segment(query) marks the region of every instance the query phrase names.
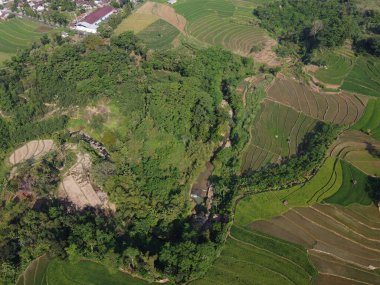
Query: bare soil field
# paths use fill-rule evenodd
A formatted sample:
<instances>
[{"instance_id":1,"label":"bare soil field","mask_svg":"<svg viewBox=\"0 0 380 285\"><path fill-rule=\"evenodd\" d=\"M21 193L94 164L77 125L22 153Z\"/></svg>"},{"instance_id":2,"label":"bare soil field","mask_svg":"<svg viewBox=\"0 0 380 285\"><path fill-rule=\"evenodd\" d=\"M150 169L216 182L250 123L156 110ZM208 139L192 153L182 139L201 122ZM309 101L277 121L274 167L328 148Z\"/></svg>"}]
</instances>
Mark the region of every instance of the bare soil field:
<instances>
[{"instance_id":1,"label":"bare soil field","mask_svg":"<svg viewBox=\"0 0 380 285\"><path fill-rule=\"evenodd\" d=\"M342 133L338 139L330 148L329 152L331 156L337 157L345 160L362 171L368 175L373 176L380 176L380 142L379 142L367 135L359 131L349 130Z\"/></svg>"},{"instance_id":2,"label":"bare soil field","mask_svg":"<svg viewBox=\"0 0 380 285\"><path fill-rule=\"evenodd\" d=\"M276 78L275 82L268 90L268 99L292 108L309 116L322 121L346 125L350 125L356 122L362 115L368 101L367 97L344 93L334 93L336 94L318 92L312 91L309 86L287 78Z\"/></svg>"},{"instance_id":3,"label":"bare soil field","mask_svg":"<svg viewBox=\"0 0 380 285\"><path fill-rule=\"evenodd\" d=\"M378 209L373 206L365 206L357 205L346 207L327 205L316 205L311 207L295 208L282 215L269 220L260 220L251 224L249 227L285 240L305 246L313 263L322 275L318 279L317 284L379 284L380 280L380 274L373 269L380 269L380 226ZM337 280L338 283L322 283L327 280ZM369 220L375 221L376 228L368 224ZM347 279L349 283L344 283Z\"/></svg>"},{"instance_id":4,"label":"bare soil field","mask_svg":"<svg viewBox=\"0 0 380 285\"><path fill-rule=\"evenodd\" d=\"M66 198L74 204L80 209L81 209L87 206L95 207L108 208L114 208L109 202L106 193L100 191L96 191L92 185L89 177L89 173L91 166L91 160L89 155L80 153L77 156L77 161L73 167L67 172L62 181L59 187L58 192L59 197Z\"/></svg>"},{"instance_id":5,"label":"bare soil field","mask_svg":"<svg viewBox=\"0 0 380 285\"><path fill-rule=\"evenodd\" d=\"M153 15L159 17L159 18L164 20L169 23L175 27L180 31L185 34L186 19L182 16L176 13L176 12L172 7L163 4L150 2L146 2L145 4L138 9L135 13L138 14L149 15Z\"/></svg>"},{"instance_id":6,"label":"bare soil field","mask_svg":"<svg viewBox=\"0 0 380 285\"><path fill-rule=\"evenodd\" d=\"M9 159L10 164L15 165L23 162L29 159L35 159L42 156L43 155L54 149L55 147L53 140L34 140L27 143L13 152L10 156Z\"/></svg>"}]
</instances>

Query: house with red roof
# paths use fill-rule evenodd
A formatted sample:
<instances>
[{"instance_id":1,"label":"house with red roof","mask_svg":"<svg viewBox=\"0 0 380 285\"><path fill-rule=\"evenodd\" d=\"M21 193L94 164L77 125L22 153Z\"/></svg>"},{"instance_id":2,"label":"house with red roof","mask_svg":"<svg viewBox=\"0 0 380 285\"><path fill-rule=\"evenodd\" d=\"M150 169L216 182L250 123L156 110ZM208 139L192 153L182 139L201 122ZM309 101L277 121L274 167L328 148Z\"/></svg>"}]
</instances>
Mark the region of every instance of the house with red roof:
<instances>
[{"instance_id":1,"label":"house with red roof","mask_svg":"<svg viewBox=\"0 0 380 285\"><path fill-rule=\"evenodd\" d=\"M81 31L89 33L96 33L98 27L100 23L109 17L114 13L117 11L112 7L110 6L105 6L100 8L89 14L83 18L75 24L75 29Z\"/></svg>"}]
</instances>

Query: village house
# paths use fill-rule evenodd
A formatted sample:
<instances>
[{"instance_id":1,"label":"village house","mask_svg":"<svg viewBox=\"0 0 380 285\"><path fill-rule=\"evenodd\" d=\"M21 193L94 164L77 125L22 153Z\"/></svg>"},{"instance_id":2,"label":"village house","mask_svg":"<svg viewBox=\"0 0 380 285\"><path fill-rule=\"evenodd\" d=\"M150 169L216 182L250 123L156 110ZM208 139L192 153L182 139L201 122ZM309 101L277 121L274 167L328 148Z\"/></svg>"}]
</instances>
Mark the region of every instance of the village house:
<instances>
[{"instance_id":1,"label":"village house","mask_svg":"<svg viewBox=\"0 0 380 285\"><path fill-rule=\"evenodd\" d=\"M90 33L96 33L98 27L101 22L105 20L109 17L114 13L117 11L112 7L110 6L106 6L100 8L89 14L79 21L75 22L74 29L85 32Z\"/></svg>"}]
</instances>

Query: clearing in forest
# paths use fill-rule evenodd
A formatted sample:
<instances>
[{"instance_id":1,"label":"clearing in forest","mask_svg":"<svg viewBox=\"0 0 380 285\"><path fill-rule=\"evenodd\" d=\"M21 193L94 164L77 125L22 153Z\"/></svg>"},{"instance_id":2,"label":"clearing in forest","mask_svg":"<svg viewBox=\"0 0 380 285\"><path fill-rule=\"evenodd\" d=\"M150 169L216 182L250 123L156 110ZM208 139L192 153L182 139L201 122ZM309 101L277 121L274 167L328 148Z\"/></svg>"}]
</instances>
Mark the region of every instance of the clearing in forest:
<instances>
[{"instance_id":1,"label":"clearing in forest","mask_svg":"<svg viewBox=\"0 0 380 285\"><path fill-rule=\"evenodd\" d=\"M242 165L242 172L252 169L257 169L269 163L274 163L278 162L284 157L297 153L297 148L302 141L306 133L310 132L315 126L318 121L301 113L291 108L281 104L278 104L266 99L261 103L261 108L254 120L251 131L251 139L243 154Z\"/></svg>"},{"instance_id":2,"label":"clearing in forest","mask_svg":"<svg viewBox=\"0 0 380 285\"><path fill-rule=\"evenodd\" d=\"M10 164L15 165L23 162L29 159L36 159L42 156L55 148L55 146L53 140L34 140L25 144L21 147L16 150L10 155L9 160Z\"/></svg>"},{"instance_id":3,"label":"clearing in forest","mask_svg":"<svg viewBox=\"0 0 380 285\"><path fill-rule=\"evenodd\" d=\"M341 284L345 280L351 280L353 284L359 283L364 284L380 284L380 274L375 269L380 269L380 223L378 217L379 213L377 208L373 206L352 205L347 207L319 204L308 207L294 208L282 215L269 220L261 220L253 223L248 227L290 242L302 245L307 248L311 260L318 270L320 275L316 284L324 284L332 274Z\"/></svg>"},{"instance_id":4,"label":"clearing in forest","mask_svg":"<svg viewBox=\"0 0 380 285\"><path fill-rule=\"evenodd\" d=\"M380 142L373 139L369 136L361 132L353 130L349 130L344 132L343 132L330 148L329 152L331 156L337 157L345 160L365 173L370 176L380 176Z\"/></svg>"},{"instance_id":5,"label":"clearing in forest","mask_svg":"<svg viewBox=\"0 0 380 285\"><path fill-rule=\"evenodd\" d=\"M114 206L109 203L107 194L100 191L96 191L92 185L89 177L89 173L91 166L91 159L89 155L80 153L77 156L77 161L73 167L71 167L64 177L59 187L58 191L58 195L62 198L66 198L74 204L80 209L81 209L87 206L95 207L110 208L114 210Z\"/></svg>"},{"instance_id":6,"label":"clearing in forest","mask_svg":"<svg viewBox=\"0 0 380 285\"><path fill-rule=\"evenodd\" d=\"M322 121L335 123L337 124L350 125L359 120L363 113L368 100L365 96L361 96L352 94L340 93L334 94L315 92L310 89L307 85L290 79L276 78L275 82L268 90L268 99L290 107L309 116Z\"/></svg>"}]
</instances>

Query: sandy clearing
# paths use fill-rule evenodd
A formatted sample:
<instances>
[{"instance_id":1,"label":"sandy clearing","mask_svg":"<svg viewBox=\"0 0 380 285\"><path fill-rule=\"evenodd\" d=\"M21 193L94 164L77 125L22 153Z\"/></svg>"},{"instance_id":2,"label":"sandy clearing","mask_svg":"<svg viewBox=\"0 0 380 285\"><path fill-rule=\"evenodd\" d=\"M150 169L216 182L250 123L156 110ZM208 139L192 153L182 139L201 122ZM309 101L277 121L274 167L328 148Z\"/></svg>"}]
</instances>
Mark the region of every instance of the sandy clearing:
<instances>
[{"instance_id":1,"label":"sandy clearing","mask_svg":"<svg viewBox=\"0 0 380 285\"><path fill-rule=\"evenodd\" d=\"M25 161L26 160L34 158L37 158L45 154L55 148L55 146L53 140L34 140L25 144L21 147L17 149L11 154L9 158L9 162L13 165L15 165Z\"/></svg>"},{"instance_id":2,"label":"sandy clearing","mask_svg":"<svg viewBox=\"0 0 380 285\"><path fill-rule=\"evenodd\" d=\"M273 48L277 45L277 41L273 40L275 39L268 38L265 42L265 46L264 47L261 51L257 52L251 53L251 56L257 61L261 63L267 64L270 67L277 67L281 65L281 64L276 53L274 52Z\"/></svg>"}]
</instances>

